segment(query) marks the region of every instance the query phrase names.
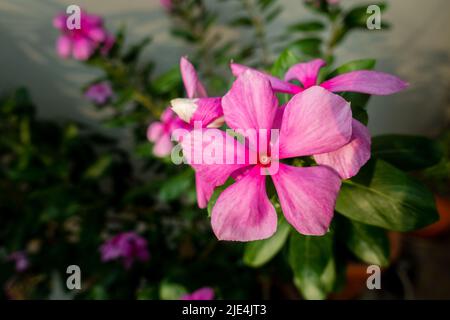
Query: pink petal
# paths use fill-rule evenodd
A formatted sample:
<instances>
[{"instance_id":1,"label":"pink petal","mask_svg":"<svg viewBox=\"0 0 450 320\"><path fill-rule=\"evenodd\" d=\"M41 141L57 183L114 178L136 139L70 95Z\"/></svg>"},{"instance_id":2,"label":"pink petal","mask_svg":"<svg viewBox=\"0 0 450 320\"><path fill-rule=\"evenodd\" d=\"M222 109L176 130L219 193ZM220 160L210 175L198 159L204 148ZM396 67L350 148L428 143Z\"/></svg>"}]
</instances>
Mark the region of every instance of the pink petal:
<instances>
[{"instance_id":1,"label":"pink petal","mask_svg":"<svg viewBox=\"0 0 450 320\"><path fill-rule=\"evenodd\" d=\"M164 157L170 155L172 150L173 145L169 134L165 133L160 136L160 137L156 142L154 146L153 151L154 155L158 157Z\"/></svg>"},{"instance_id":2,"label":"pink petal","mask_svg":"<svg viewBox=\"0 0 450 320\"><path fill-rule=\"evenodd\" d=\"M102 28L95 27L97 28L93 28L86 31L87 35L94 41L98 43L105 41L106 37L106 31Z\"/></svg>"},{"instance_id":3,"label":"pink petal","mask_svg":"<svg viewBox=\"0 0 450 320\"><path fill-rule=\"evenodd\" d=\"M71 38L65 35L60 35L57 41L57 52L59 56L63 58L67 58L70 54L71 53L72 43Z\"/></svg>"},{"instance_id":4,"label":"pink petal","mask_svg":"<svg viewBox=\"0 0 450 320\"><path fill-rule=\"evenodd\" d=\"M87 60L93 53L95 49L93 43L88 40L84 38L79 38L74 40L73 55L75 59L80 60Z\"/></svg>"},{"instance_id":5,"label":"pink petal","mask_svg":"<svg viewBox=\"0 0 450 320\"><path fill-rule=\"evenodd\" d=\"M280 164L278 174L272 176L273 181L275 186L283 213L287 220L299 233L307 235L322 235L326 233L334 213L335 202L341 185L341 181L338 175L331 169L323 166L307 167L295 167L283 164Z\"/></svg>"},{"instance_id":6,"label":"pink petal","mask_svg":"<svg viewBox=\"0 0 450 320\"><path fill-rule=\"evenodd\" d=\"M200 122L203 127L212 127L211 124L214 123L216 127L220 127L219 122L215 121L224 116L221 102L221 98L201 98L196 101L197 106L198 106L194 113L190 121L193 126L195 122Z\"/></svg>"},{"instance_id":7,"label":"pink petal","mask_svg":"<svg viewBox=\"0 0 450 320\"><path fill-rule=\"evenodd\" d=\"M275 91L284 93L295 94L303 90L302 88L285 81L279 79L268 74L246 66L234 63L231 63L230 65L233 75L237 77L246 71L249 70L256 72L265 77L270 81L272 87Z\"/></svg>"},{"instance_id":8,"label":"pink petal","mask_svg":"<svg viewBox=\"0 0 450 320\"><path fill-rule=\"evenodd\" d=\"M231 89L222 99L222 104L225 120L228 126L234 129L239 129L243 130L250 129L271 129L278 107L278 101L271 87L269 80L258 72L247 70L238 77L233 84Z\"/></svg>"},{"instance_id":9,"label":"pink petal","mask_svg":"<svg viewBox=\"0 0 450 320\"><path fill-rule=\"evenodd\" d=\"M352 115L349 103L339 96L317 86L314 86L294 96L288 103L285 109L280 130L280 144L279 146L280 158L285 158L318 154L333 151L343 146L350 140L352 129Z\"/></svg>"},{"instance_id":10,"label":"pink petal","mask_svg":"<svg viewBox=\"0 0 450 320\"><path fill-rule=\"evenodd\" d=\"M315 59L305 63L300 63L293 66L289 69L285 75L284 80L287 81L296 80L300 81L305 89L317 84L317 79L320 69L327 63L321 59Z\"/></svg>"},{"instance_id":11,"label":"pink petal","mask_svg":"<svg viewBox=\"0 0 450 320\"><path fill-rule=\"evenodd\" d=\"M277 215L273 206L267 197L265 185L265 176L260 175L260 168L256 165L247 175L224 190L219 197L212 211L211 220L212 227L215 234L219 240L246 241L253 241L267 238L274 234L277 224Z\"/></svg>"},{"instance_id":12,"label":"pink petal","mask_svg":"<svg viewBox=\"0 0 450 320\"><path fill-rule=\"evenodd\" d=\"M360 169L370 158L371 140L370 134L367 128L362 124L356 120L353 119L352 124L352 136L349 143L337 150L329 153L314 155L315 161L319 164L328 166L332 168L340 175L342 179L347 179L352 177L357 174Z\"/></svg>"},{"instance_id":13,"label":"pink petal","mask_svg":"<svg viewBox=\"0 0 450 320\"><path fill-rule=\"evenodd\" d=\"M341 92L346 91L363 93L377 95L389 95L403 90L409 85L397 77L389 74L375 71L358 70L339 75L322 83L321 86L333 92Z\"/></svg>"},{"instance_id":14,"label":"pink petal","mask_svg":"<svg viewBox=\"0 0 450 320\"><path fill-rule=\"evenodd\" d=\"M183 136L181 143L183 154L187 161L196 171L203 182L213 188L224 184L230 175L235 171L248 165L248 150L245 146L226 134L225 132L217 129L200 129L194 130ZM208 158L208 151L213 150L217 152L221 152L215 159Z\"/></svg>"},{"instance_id":15,"label":"pink petal","mask_svg":"<svg viewBox=\"0 0 450 320\"><path fill-rule=\"evenodd\" d=\"M65 14L63 13L59 13L61 14L58 14L54 17L52 23L53 21L53 26L58 29L62 31L66 30L67 29L66 24L66 20L67 18Z\"/></svg>"},{"instance_id":16,"label":"pink petal","mask_svg":"<svg viewBox=\"0 0 450 320\"><path fill-rule=\"evenodd\" d=\"M207 92L203 85L200 81L197 73L194 67L187 58L183 57L180 60L180 68L183 81L188 97L191 98L207 97Z\"/></svg>"},{"instance_id":17,"label":"pink petal","mask_svg":"<svg viewBox=\"0 0 450 320\"><path fill-rule=\"evenodd\" d=\"M214 298L214 290L211 288L207 287L203 287L195 291L190 294L186 294L181 297L181 300L213 300Z\"/></svg>"},{"instance_id":18,"label":"pink petal","mask_svg":"<svg viewBox=\"0 0 450 320\"><path fill-rule=\"evenodd\" d=\"M214 191L214 185L209 184L202 179L200 175L197 173L195 174L196 186L197 200L199 208L206 208L211 197Z\"/></svg>"},{"instance_id":19,"label":"pink petal","mask_svg":"<svg viewBox=\"0 0 450 320\"><path fill-rule=\"evenodd\" d=\"M163 126L161 122L156 121L149 125L149 126L147 130L147 138L150 142L154 142L162 135L163 131Z\"/></svg>"}]
</instances>

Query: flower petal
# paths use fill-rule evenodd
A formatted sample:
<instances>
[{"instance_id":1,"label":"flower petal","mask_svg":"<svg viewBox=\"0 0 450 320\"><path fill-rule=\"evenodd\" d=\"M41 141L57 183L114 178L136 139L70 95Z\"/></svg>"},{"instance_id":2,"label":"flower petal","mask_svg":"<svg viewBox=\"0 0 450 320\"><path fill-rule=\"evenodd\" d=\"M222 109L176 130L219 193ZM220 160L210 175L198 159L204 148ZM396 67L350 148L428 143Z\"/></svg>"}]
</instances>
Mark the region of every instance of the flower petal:
<instances>
[{"instance_id":1,"label":"flower petal","mask_svg":"<svg viewBox=\"0 0 450 320\"><path fill-rule=\"evenodd\" d=\"M213 188L224 184L230 175L235 171L249 165L249 150L242 144L232 137L226 134L224 131L216 129L195 129L183 136L181 143L183 154L187 161L195 170L203 182Z\"/></svg>"},{"instance_id":2,"label":"flower petal","mask_svg":"<svg viewBox=\"0 0 450 320\"><path fill-rule=\"evenodd\" d=\"M275 186L283 213L287 220L299 233L307 235L322 235L326 233L333 216L336 199L341 185L341 181L338 175L331 169L323 166L307 167L295 167L283 164L280 164L278 174L272 176L273 181Z\"/></svg>"},{"instance_id":3,"label":"flower petal","mask_svg":"<svg viewBox=\"0 0 450 320\"><path fill-rule=\"evenodd\" d=\"M148 128L147 131L147 138L150 142L154 142L162 135L163 131L163 125L161 122L157 121L151 123Z\"/></svg>"},{"instance_id":4,"label":"flower petal","mask_svg":"<svg viewBox=\"0 0 450 320\"><path fill-rule=\"evenodd\" d=\"M403 90L409 85L399 78L389 74L375 71L358 70L339 75L322 83L321 86L333 92L341 92L346 91L363 93L377 95L389 95Z\"/></svg>"},{"instance_id":5,"label":"flower petal","mask_svg":"<svg viewBox=\"0 0 450 320\"><path fill-rule=\"evenodd\" d=\"M225 120L229 127L242 130L251 129L271 129L278 106L278 102L268 79L259 73L251 70L247 70L236 79L231 89L222 99L222 104Z\"/></svg>"},{"instance_id":6,"label":"flower petal","mask_svg":"<svg viewBox=\"0 0 450 320\"><path fill-rule=\"evenodd\" d=\"M268 74L246 66L240 64L234 63L230 63L230 67L234 76L237 77L246 71L249 70L256 72L265 77L270 81L272 87L275 91L284 93L295 94L303 90L301 89L303 88L277 78Z\"/></svg>"},{"instance_id":7,"label":"flower petal","mask_svg":"<svg viewBox=\"0 0 450 320\"><path fill-rule=\"evenodd\" d=\"M211 197L214 191L215 186L208 183L204 181L198 173L195 174L196 186L197 200L199 208L206 208Z\"/></svg>"},{"instance_id":8,"label":"flower petal","mask_svg":"<svg viewBox=\"0 0 450 320\"><path fill-rule=\"evenodd\" d=\"M353 119L352 124L352 136L350 142L336 151L322 154L314 155L315 161L319 164L328 166L332 168L340 175L342 179L347 179L352 177L357 174L359 170L370 158L371 139L370 134L367 128L357 120Z\"/></svg>"},{"instance_id":9,"label":"flower petal","mask_svg":"<svg viewBox=\"0 0 450 320\"><path fill-rule=\"evenodd\" d=\"M318 86L314 86L296 95L290 100L285 109L281 125L279 145L280 158L285 158L310 155L333 151L343 146L350 140L352 129L352 115L349 103L341 97L326 90Z\"/></svg>"},{"instance_id":10,"label":"flower petal","mask_svg":"<svg viewBox=\"0 0 450 320\"><path fill-rule=\"evenodd\" d=\"M170 155L172 150L173 145L169 134L165 133L163 133L156 142L154 146L153 151L154 155L158 157L164 157Z\"/></svg>"},{"instance_id":11,"label":"flower petal","mask_svg":"<svg viewBox=\"0 0 450 320\"><path fill-rule=\"evenodd\" d=\"M267 197L265 185L265 176L260 175L260 168L256 165L247 175L224 190L218 199L212 211L211 220L213 231L219 240L246 241L253 241L267 238L274 234L277 224L277 215L273 206Z\"/></svg>"},{"instance_id":12,"label":"flower petal","mask_svg":"<svg viewBox=\"0 0 450 320\"><path fill-rule=\"evenodd\" d=\"M56 45L58 55L63 58L67 58L70 54L71 53L72 43L71 38L65 35L61 35L60 37L59 35L57 42L57 47Z\"/></svg>"},{"instance_id":13,"label":"flower petal","mask_svg":"<svg viewBox=\"0 0 450 320\"><path fill-rule=\"evenodd\" d=\"M207 97L207 92L203 85L200 81L197 73L194 67L187 58L183 57L180 60L180 68L183 81L187 94L188 98L192 98Z\"/></svg>"},{"instance_id":14,"label":"flower petal","mask_svg":"<svg viewBox=\"0 0 450 320\"><path fill-rule=\"evenodd\" d=\"M221 98L202 98L198 99L196 103L198 106L194 112L190 122L192 126L196 122L200 122L204 127L213 128L220 127L224 123L223 116L224 116L221 102Z\"/></svg>"},{"instance_id":15,"label":"flower petal","mask_svg":"<svg viewBox=\"0 0 450 320\"><path fill-rule=\"evenodd\" d=\"M84 38L79 38L74 40L73 45L73 55L75 59L80 60L87 60L93 53L95 49L93 43L90 41Z\"/></svg>"},{"instance_id":16,"label":"flower petal","mask_svg":"<svg viewBox=\"0 0 450 320\"><path fill-rule=\"evenodd\" d=\"M321 59L315 59L305 63L301 63L294 65L289 69L285 75L284 80L287 81L296 80L300 81L305 89L317 84L317 79L320 69L327 63Z\"/></svg>"}]
</instances>

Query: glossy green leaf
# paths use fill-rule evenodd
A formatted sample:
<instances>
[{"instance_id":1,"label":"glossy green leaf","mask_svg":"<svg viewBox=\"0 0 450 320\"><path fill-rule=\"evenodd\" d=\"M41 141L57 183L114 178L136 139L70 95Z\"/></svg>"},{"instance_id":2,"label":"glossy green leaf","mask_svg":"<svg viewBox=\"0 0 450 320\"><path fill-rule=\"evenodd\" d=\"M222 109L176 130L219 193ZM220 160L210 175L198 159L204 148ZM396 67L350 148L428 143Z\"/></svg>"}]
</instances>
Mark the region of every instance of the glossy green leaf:
<instances>
[{"instance_id":1,"label":"glossy green leaf","mask_svg":"<svg viewBox=\"0 0 450 320\"><path fill-rule=\"evenodd\" d=\"M344 181L336 203L336 210L348 218L364 223L381 227L386 229L404 232L419 229L437 221L438 217L432 193L422 184L395 167L381 160L370 160L363 168L358 175L350 180Z\"/></svg>"},{"instance_id":2,"label":"glossy green leaf","mask_svg":"<svg viewBox=\"0 0 450 320\"><path fill-rule=\"evenodd\" d=\"M398 168L405 170L418 170L433 166L441 160L443 156L443 151L439 143L426 137L418 136L391 134L374 137L372 140L372 155L392 164Z\"/></svg>"},{"instance_id":3,"label":"glossy green leaf","mask_svg":"<svg viewBox=\"0 0 450 320\"><path fill-rule=\"evenodd\" d=\"M361 223L350 219L342 218L340 226L345 243L348 248L356 257L369 264L375 264L381 266L387 266L389 262L390 251L389 240L387 236L386 231L378 227L373 226Z\"/></svg>"},{"instance_id":4,"label":"glossy green leaf","mask_svg":"<svg viewBox=\"0 0 450 320\"><path fill-rule=\"evenodd\" d=\"M320 21L306 21L308 22L303 22L294 24L288 27L290 28L287 28L291 31L311 32L314 31L321 31L325 29L325 25Z\"/></svg>"},{"instance_id":5,"label":"glossy green leaf","mask_svg":"<svg viewBox=\"0 0 450 320\"><path fill-rule=\"evenodd\" d=\"M292 269L294 276L294 282L301 293L306 299L325 299L333 289L336 278L336 271L333 253L333 234L330 232L323 236L306 236L293 231L291 234L289 245L289 263Z\"/></svg>"},{"instance_id":6,"label":"glossy green leaf","mask_svg":"<svg viewBox=\"0 0 450 320\"><path fill-rule=\"evenodd\" d=\"M287 239L288 235L289 235L290 227L282 215L278 218L277 232L271 237L267 239L255 241L247 243L245 248L244 255L244 263L249 266L254 267L259 267L270 261L282 248Z\"/></svg>"}]
</instances>

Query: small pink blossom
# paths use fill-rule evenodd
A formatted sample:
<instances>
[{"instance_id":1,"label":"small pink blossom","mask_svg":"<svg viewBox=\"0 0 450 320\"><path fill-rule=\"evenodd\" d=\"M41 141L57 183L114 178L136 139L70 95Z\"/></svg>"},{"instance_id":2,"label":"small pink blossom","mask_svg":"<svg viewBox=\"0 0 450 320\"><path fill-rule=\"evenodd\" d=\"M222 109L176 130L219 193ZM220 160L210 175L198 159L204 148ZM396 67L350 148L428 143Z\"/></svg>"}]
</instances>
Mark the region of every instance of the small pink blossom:
<instances>
[{"instance_id":1,"label":"small pink blossom","mask_svg":"<svg viewBox=\"0 0 450 320\"><path fill-rule=\"evenodd\" d=\"M283 80L277 78L262 72L254 70L270 81L272 88L276 91L291 94L296 94L316 85L320 86L332 92L341 92L345 91L362 93L376 95L389 95L400 91L406 88L408 84L395 76L385 73L367 70L358 70L345 73L334 77L318 84L318 76L321 68L325 66L326 62L321 59L316 59L311 61L297 64L291 67L286 73ZM319 154L314 155L314 158L317 163L331 167L344 179L348 179L357 174L360 168L367 162L370 157L370 151L371 143L370 134L367 128L357 120L353 120L352 125L353 131L351 139L348 144L339 149L329 153ZM238 64L232 63L231 68L234 75L237 76L251 68ZM302 85L298 85L288 82L294 80L298 80Z\"/></svg>"},{"instance_id":2,"label":"small pink blossom","mask_svg":"<svg viewBox=\"0 0 450 320\"><path fill-rule=\"evenodd\" d=\"M167 10L171 10L173 6L172 0L160 0L160 2L161 6L165 8Z\"/></svg>"},{"instance_id":3,"label":"small pink blossom","mask_svg":"<svg viewBox=\"0 0 450 320\"><path fill-rule=\"evenodd\" d=\"M123 232L113 237L107 241L100 247L101 257L103 262L114 260L121 260L125 268L130 268L134 262L134 261L138 260L144 262L149 260L149 255L147 247L147 242L144 238L133 232Z\"/></svg>"},{"instance_id":4,"label":"small pink blossom","mask_svg":"<svg viewBox=\"0 0 450 320\"><path fill-rule=\"evenodd\" d=\"M333 216L335 203L341 183L339 175L327 166L295 167L279 161L283 159L333 152L349 143L352 133L352 116L349 104L343 98L320 87L314 86L297 94L283 107L279 107L276 96L267 77L258 72L247 70L238 76L231 89L222 99L222 104L225 121L229 128L237 130L264 130L279 129L279 135L274 144L270 143L267 136L259 134L256 139L267 142L264 148L251 148L226 138L207 140L207 134L200 134L194 130L182 139L183 154L202 179L215 186L223 185L231 175L237 181L225 189L218 198L212 210L211 222L214 233L219 240L251 241L269 238L277 229L277 214L266 193L266 175L270 175L275 186L283 213L287 220L298 232L308 235L325 235ZM192 161L196 154L202 155L206 145L208 149L224 150L221 155L225 159L233 159L237 153L244 151L251 158L255 153L259 161L255 165L249 161L230 164L224 160L219 163L205 164L196 164ZM210 136L225 136L226 132L215 129L201 129Z\"/></svg>"},{"instance_id":5,"label":"small pink blossom","mask_svg":"<svg viewBox=\"0 0 450 320\"><path fill-rule=\"evenodd\" d=\"M213 300L214 298L214 291L212 288L208 287L203 287L189 294L186 294L181 297L181 300Z\"/></svg>"},{"instance_id":6,"label":"small pink blossom","mask_svg":"<svg viewBox=\"0 0 450 320\"><path fill-rule=\"evenodd\" d=\"M112 97L113 93L112 89L109 83L105 82L100 82L102 83L97 83L92 85L87 89L84 96L94 103L98 105L102 105L104 104Z\"/></svg>"},{"instance_id":7,"label":"small pink blossom","mask_svg":"<svg viewBox=\"0 0 450 320\"><path fill-rule=\"evenodd\" d=\"M53 20L53 24L61 33L57 41L57 52L61 57L66 58L70 56L78 60L88 60L98 48L102 54L107 54L114 43L114 37L108 33L103 24L102 18L96 15L89 14L82 10L80 20L80 28L71 30L67 28L66 22L68 17L65 13L58 14Z\"/></svg>"},{"instance_id":8,"label":"small pink blossom","mask_svg":"<svg viewBox=\"0 0 450 320\"><path fill-rule=\"evenodd\" d=\"M22 272L29 268L29 261L27 255L24 251L15 251L8 256L8 261L16 262L15 263L15 268L17 272Z\"/></svg>"}]
</instances>

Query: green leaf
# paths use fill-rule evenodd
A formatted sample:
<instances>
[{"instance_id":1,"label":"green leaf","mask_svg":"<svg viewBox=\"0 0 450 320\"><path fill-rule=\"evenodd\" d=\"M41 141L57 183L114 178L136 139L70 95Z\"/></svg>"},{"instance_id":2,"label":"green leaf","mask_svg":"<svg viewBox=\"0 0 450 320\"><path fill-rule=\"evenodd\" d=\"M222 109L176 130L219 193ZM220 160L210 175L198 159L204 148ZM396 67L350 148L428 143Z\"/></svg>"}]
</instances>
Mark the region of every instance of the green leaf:
<instances>
[{"instance_id":1,"label":"green leaf","mask_svg":"<svg viewBox=\"0 0 450 320\"><path fill-rule=\"evenodd\" d=\"M89 167L84 174L84 177L87 178L93 179L97 179L103 176L111 167L114 161L113 156L109 154L102 156Z\"/></svg>"},{"instance_id":2,"label":"green leaf","mask_svg":"<svg viewBox=\"0 0 450 320\"><path fill-rule=\"evenodd\" d=\"M340 226L345 243L348 248L356 257L369 264L375 264L383 267L388 266L390 253L389 239L387 236L386 231L378 227L372 226L348 219L344 218L339 221L341 222Z\"/></svg>"},{"instance_id":3,"label":"green leaf","mask_svg":"<svg viewBox=\"0 0 450 320\"><path fill-rule=\"evenodd\" d=\"M303 54L310 57L320 57L321 55L321 50L322 40L318 38L303 38L305 39L300 39L290 44L289 48L297 50Z\"/></svg>"},{"instance_id":4,"label":"green leaf","mask_svg":"<svg viewBox=\"0 0 450 320\"><path fill-rule=\"evenodd\" d=\"M248 17L238 17L234 19L230 22L231 27L232 26L245 26L247 27L252 26L252 20Z\"/></svg>"},{"instance_id":5,"label":"green leaf","mask_svg":"<svg viewBox=\"0 0 450 320\"><path fill-rule=\"evenodd\" d=\"M181 82L181 77L178 66L174 66L173 68L162 74L153 81L152 82L152 88L157 94L161 94L170 92L179 86L180 86Z\"/></svg>"},{"instance_id":6,"label":"green leaf","mask_svg":"<svg viewBox=\"0 0 450 320\"><path fill-rule=\"evenodd\" d=\"M351 180L344 181L339 194L336 205L336 210L348 218L364 223L381 227L386 229L404 232L419 229L437 221L438 217L432 193L422 184L393 166L381 160L370 160L363 168L358 175Z\"/></svg>"},{"instance_id":7,"label":"green leaf","mask_svg":"<svg viewBox=\"0 0 450 320\"><path fill-rule=\"evenodd\" d=\"M193 178L193 170L187 169L177 175L171 177L164 182L161 187L160 191L158 195L161 200L166 202L171 201L178 198L189 189L192 184Z\"/></svg>"},{"instance_id":8,"label":"green leaf","mask_svg":"<svg viewBox=\"0 0 450 320\"><path fill-rule=\"evenodd\" d=\"M351 28L364 28L364 30L367 26L366 24L367 18L371 15L367 13L367 6L369 5L364 5L362 6L358 6L352 9L345 15L344 19L344 23L346 27ZM377 3L379 4L374 4L380 7L380 11L383 12L386 8L387 7L386 3Z\"/></svg>"},{"instance_id":9,"label":"green leaf","mask_svg":"<svg viewBox=\"0 0 450 320\"><path fill-rule=\"evenodd\" d=\"M185 287L179 284L167 282L168 281L163 281L160 286L159 293L159 295L161 300L179 300L181 296L187 293L187 291Z\"/></svg>"},{"instance_id":10,"label":"green leaf","mask_svg":"<svg viewBox=\"0 0 450 320\"><path fill-rule=\"evenodd\" d=\"M285 72L293 65L302 61L301 56L289 48L288 48L283 51L275 61L270 71L271 74L278 77L283 77Z\"/></svg>"},{"instance_id":11,"label":"green leaf","mask_svg":"<svg viewBox=\"0 0 450 320\"><path fill-rule=\"evenodd\" d=\"M246 244L244 254L244 263L249 266L254 267L259 267L265 264L271 260L282 248L287 239L290 230L290 226L283 217L282 213L278 220L277 230L275 234L271 237L267 239L250 242Z\"/></svg>"},{"instance_id":12,"label":"green leaf","mask_svg":"<svg viewBox=\"0 0 450 320\"><path fill-rule=\"evenodd\" d=\"M375 59L363 59L359 60L356 60L348 62L340 66L330 73L327 77L327 79L329 79L341 74L347 73L352 71L361 70L371 70L375 67L376 61Z\"/></svg>"},{"instance_id":13,"label":"green leaf","mask_svg":"<svg viewBox=\"0 0 450 320\"><path fill-rule=\"evenodd\" d=\"M316 31L321 31L325 29L325 25L322 22L318 21L306 21L308 22L303 22L291 25L288 29L291 31L311 32Z\"/></svg>"},{"instance_id":14,"label":"green leaf","mask_svg":"<svg viewBox=\"0 0 450 320\"><path fill-rule=\"evenodd\" d=\"M282 12L282 7L280 6L276 7L272 10L272 11L268 13L265 19L266 19L266 22L270 23L272 21Z\"/></svg>"},{"instance_id":15,"label":"green leaf","mask_svg":"<svg viewBox=\"0 0 450 320\"><path fill-rule=\"evenodd\" d=\"M433 166L441 160L443 156L443 151L439 143L429 138L419 136L388 134L375 137L372 140L372 155L375 157L380 158L402 170L418 170Z\"/></svg>"},{"instance_id":16,"label":"green leaf","mask_svg":"<svg viewBox=\"0 0 450 320\"><path fill-rule=\"evenodd\" d=\"M295 284L303 296L307 299L325 299L333 289L336 278L336 271L333 253L333 233L329 232L323 236L309 236L301 235L295 231L291 233L289 252L289 263L293 271Z\"/></svg>"}]
</instances>

